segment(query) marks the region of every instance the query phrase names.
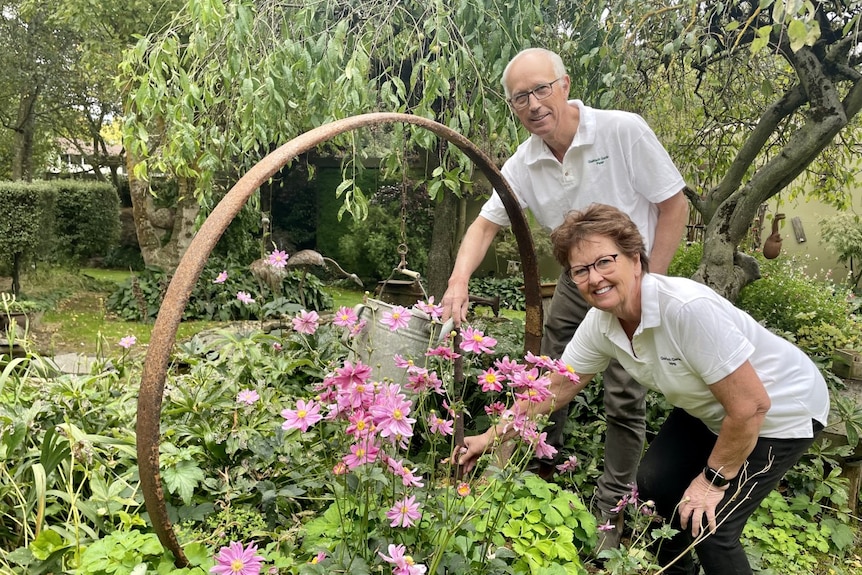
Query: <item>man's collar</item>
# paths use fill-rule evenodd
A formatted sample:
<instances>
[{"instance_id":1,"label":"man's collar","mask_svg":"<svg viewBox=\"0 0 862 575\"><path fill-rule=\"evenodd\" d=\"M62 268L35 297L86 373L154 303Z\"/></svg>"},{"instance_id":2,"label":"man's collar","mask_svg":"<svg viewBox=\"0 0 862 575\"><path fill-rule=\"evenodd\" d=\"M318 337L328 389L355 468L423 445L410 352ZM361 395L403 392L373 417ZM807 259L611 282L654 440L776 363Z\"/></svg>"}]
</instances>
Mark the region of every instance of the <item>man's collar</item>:
<instances>
[{"instance_id":1,"label":"man's collar","mask_svg":"<svg viewBox=\"0 0 862 575\"><path fill-rule=\"evenodd\" d=\"M579 107L579 119L578 128L568 149L583 146L594 144L596 133L596 123L594 110L584 105L582 101L577 99L573 100L569 100L569 104ZM525 163L529 165L543 160L556 158L553 153L540 137L531 134L529 140L528 138L525 159Z\"/></svg>"}]
</instances>

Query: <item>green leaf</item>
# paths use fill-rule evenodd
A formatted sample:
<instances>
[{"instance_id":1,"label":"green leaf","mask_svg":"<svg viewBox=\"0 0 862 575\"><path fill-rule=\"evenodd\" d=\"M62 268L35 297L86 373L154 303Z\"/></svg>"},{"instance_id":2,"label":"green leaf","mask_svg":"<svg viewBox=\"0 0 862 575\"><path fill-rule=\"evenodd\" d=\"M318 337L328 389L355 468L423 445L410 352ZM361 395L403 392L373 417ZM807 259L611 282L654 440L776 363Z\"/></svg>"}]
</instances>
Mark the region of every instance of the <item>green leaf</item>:
<instances>
[{"instance_id":1,"label":"green leaf","mask_svg":"<svg viewBox=\"0 0 862 575\"><path fill-rule=\"evenodd\" d=\"M67 546L61 536L56 532L50 529L47 529L42 531L36 539L30 544L29 549L38 560L47 560L54 552Z\"/></svg>"},{"instance_id":2,"label":"green leaf","mask_svg":"<svg viewBox=\"0 0 862 575\"><path fill-rule=\"evenodd\" d=\"M162 476L169 491L180 496L184 504L190 505L194 490L197 486L204 478L203 472L194 461L181 461L174 465L163 470Z\"/></svg>"}]
</instances>

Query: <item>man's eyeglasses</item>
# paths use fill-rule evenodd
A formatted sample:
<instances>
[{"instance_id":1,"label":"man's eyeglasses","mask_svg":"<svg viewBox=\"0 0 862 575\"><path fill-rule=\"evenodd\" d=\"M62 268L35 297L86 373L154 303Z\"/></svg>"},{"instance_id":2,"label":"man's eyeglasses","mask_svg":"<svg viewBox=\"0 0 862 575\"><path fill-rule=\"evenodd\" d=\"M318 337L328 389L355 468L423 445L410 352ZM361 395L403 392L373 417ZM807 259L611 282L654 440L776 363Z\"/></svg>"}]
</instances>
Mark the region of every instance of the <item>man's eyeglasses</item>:
<instances>
[{"instance_id":1,"label":"man's eyeglasses","mask_svg":"<svg viewBox=\"0 0 862 575\"><path fill-rule=\"evenodd\" d=\"M548 98L553 92L553 85L557 82L563 79L563 76L549 83L540 84L530 91L518 93L506 101L515 109L523 109L529 105L529 98L531 94L538 100L542 100Z\"/></svg>"},{"instance_id":2,"label":"man's eyeglasses","mask_svg":"<svg viewBox=\"0 0 862 575\"><path fill-rule=\"evenodd\" d=\"M619 254L610 254L597 259L591 264L583 266L571 267L568 270L568 274L571 280L577 284L581 284L585 282L589 279L591 266L595 271L602 275L608 274L613 272L616 266L616 261Z\"/></svg>"}]
</instances>

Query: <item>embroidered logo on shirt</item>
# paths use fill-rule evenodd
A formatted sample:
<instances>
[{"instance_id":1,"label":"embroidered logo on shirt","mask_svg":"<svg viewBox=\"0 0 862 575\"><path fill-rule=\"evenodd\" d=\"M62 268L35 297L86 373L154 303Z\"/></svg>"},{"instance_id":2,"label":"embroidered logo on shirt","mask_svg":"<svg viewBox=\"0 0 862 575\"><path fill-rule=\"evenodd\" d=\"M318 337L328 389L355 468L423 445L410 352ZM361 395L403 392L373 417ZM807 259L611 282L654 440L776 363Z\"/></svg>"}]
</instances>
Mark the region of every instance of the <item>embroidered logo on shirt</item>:
<instances>
[{"instance_id":1,"label":"embroidered logo on shirt","mask_svg":"<svg viewBox=\"0 0 862 575\"><path fill-rule=\"evenodd\" d=\"M587 161L589 164L593 164L600 165L604 164L606 160L610 157L606 155L601 157L591 159Z\"/></svg>"}]
</instances>

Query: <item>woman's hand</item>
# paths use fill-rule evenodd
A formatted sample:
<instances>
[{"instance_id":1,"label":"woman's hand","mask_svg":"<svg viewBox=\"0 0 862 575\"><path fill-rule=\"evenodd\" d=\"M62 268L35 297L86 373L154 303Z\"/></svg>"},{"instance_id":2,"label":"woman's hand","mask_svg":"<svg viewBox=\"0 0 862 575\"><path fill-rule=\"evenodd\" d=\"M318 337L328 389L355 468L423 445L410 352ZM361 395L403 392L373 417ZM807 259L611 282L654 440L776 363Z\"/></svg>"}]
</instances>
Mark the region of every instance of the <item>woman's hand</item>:
<instances>
[{"instance_id":1,"label":"woman's hand","mask_svg":"<svg viewBox=\"0 0 862 575\"><path fill-rule=\"evenodd\" d=\"M678 508L682 529L688 529L689 522L691 522L691 532L693 537L697 538L701 530L704 513L710 530L714 532L717 527L716 520L716 508L723 498L728 486L721 488L715 486L706 480L703 473L699 473L692 481L686 490Z\"/></svg>"},{"instance_id":2,"label":"woman's hand","mask_svg":"<svg viewBox=\"0 0 862 575\"><path fill-rule=\"evenodd\" d=\"M483 434L474 436L466 436L464 439L464 445L456 447L452 457L452 461L457 464L462 466L465 474L470 472L475 465L479 457L484 454L493 440L493 427Z\"/></svg>"}]
</instances>

